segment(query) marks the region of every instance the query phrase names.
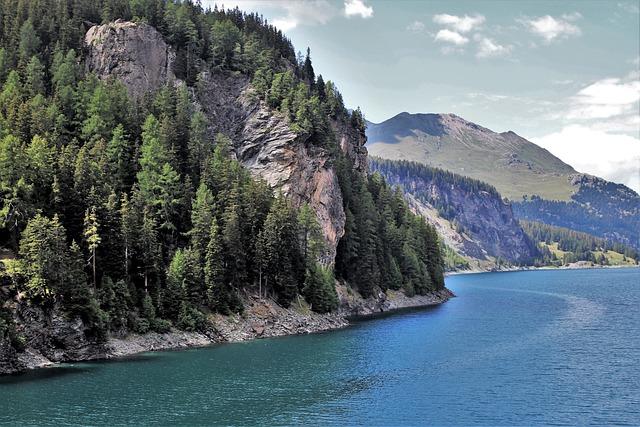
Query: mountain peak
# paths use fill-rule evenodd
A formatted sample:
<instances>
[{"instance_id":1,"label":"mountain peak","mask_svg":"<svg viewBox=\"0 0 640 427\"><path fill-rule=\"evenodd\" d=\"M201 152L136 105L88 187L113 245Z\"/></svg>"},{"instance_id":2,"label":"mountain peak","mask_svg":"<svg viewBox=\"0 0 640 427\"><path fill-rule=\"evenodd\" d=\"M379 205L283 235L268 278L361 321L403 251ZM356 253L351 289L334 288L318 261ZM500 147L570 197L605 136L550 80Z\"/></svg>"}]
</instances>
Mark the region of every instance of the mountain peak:
<instances>
[{"instance_id":1,"label":"mountain peak","mask_svg":"<svg viewBox=\"0 0 640 427\"><path fill-rule=\"evenodd\" d=\"M374 155L394 160L412 160L484 181L494 185L505 196L513 200L520 200L523 195L540 194L551 200L569 200L575 189L568 177L576 171L549 152L511 131L499 133L469 121L453 113L426 113L412 114L403 112L379 124L373 124L367 130L369 152Z\"/></svg>"}]
</instances>

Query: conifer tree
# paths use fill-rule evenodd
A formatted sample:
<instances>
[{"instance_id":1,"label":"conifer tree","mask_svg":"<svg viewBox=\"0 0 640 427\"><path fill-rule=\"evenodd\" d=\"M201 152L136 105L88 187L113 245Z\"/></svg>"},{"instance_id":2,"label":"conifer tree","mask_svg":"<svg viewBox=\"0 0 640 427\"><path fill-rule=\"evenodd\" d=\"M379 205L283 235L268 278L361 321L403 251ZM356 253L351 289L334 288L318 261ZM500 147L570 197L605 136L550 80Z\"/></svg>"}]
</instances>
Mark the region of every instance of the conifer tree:
<instances>
[{"instance_id":1,"label":"conifer tree","mask_svg":"<svg viewBox=\"0 0 640 427\"><path fill-rule=\"evenodd\" d=\"M93 282L94 290L97 286L96 266L97 262L96 252L101 243L101 239L99 230L100 226L98 220L95 206L93 206L86 211L84 221L84 237L91 255L90 260L92 266Z\"/></svg>"},{"instance_id":2,"label":"conifer tree","mask_svg":"<svg viewBox=\"0 0 640 427\"><path fill-rule=\"evenodd\" d=\"M221 234L216 219L212 218L211 227L209 233L209 240L206 251L204 270L207 301L210 307L222 313L226 313L230 310L228 299L228 290L226 285L225 258Z\"/></svg>"}]
</instances>

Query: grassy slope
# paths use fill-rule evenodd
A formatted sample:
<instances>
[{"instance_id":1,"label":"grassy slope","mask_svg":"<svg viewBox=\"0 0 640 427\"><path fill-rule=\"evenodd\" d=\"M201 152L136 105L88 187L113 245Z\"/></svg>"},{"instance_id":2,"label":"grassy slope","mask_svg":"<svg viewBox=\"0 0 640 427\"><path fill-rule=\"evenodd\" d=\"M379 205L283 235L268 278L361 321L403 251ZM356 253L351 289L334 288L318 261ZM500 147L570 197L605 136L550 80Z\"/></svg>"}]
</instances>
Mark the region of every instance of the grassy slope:
<instances>
[{"instance_id":1,"label":"grassy slope","mask_svg":"<svg viewBox=\"0 0 640 427\"><path fill-rule=\"evenodd\" d=\"M523 195L537 195L549 200L569 201L571 196L577 189L571 185L569 177L577 172L546 150L511 132L497 133L453 115L417 114L402 113L380 124L369 123L367 132L369 139L367 146L370 154L393 160L406 160L419 162L471 177L492 184L504 196L515 201L520 201Z\"/></svg>"},{"instance_id":2,"label":"grassy slope","mask_svg":"<svg viewBox=\"0 0 640 427\"><path fill-rule=\"evenodd\" d=\"M377 143L367 144L369 154L393 160L407 160L419 162L471 177L492 184L504 196L512 200L521 200L523 195L529 195L536 194L546 199L568 201L571 195L576 189L570 184L568 174L564 174L530 169L528 164L532 162L536 153L527 153L526 162L509 162L499 151L470 144L459 144L447 137L438 138L430 137L417 137L409 136L400 139L396 144Z\"/></svg>"},{"instance_id":3,"label":"grassy slope","mask_svg":"<svg viewBox=\"0 0 640 427\"><path fill-rule=\"evenodd\" d=\"M626 258L623 254L610 250L605 252L601 251L591 251L595 257L599 257L602 254L604 254L607 261L607 265L616 266L632 266L636 265L635 261L630 258ZM545 242L539 242L540 245L544 247L545 246L561 261L565 253L569 253L558 248L558 243L554 242L550 244L546 244Z\"/></svg>"}]
</instances>

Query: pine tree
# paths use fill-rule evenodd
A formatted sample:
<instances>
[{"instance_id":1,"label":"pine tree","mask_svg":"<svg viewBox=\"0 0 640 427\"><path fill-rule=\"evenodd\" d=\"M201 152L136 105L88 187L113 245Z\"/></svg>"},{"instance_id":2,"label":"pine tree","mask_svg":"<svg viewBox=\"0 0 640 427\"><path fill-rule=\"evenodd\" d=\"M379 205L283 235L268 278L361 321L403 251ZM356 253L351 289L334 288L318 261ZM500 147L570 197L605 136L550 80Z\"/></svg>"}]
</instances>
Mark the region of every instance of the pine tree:
<instances>
[{"instance_id":1,"label":"pine tree","mask_svg":"<svg viewBox=\"0 0 640 427\"><path fill-rule=\"evenodd\" d=\"M305 59L304 64L302 69L303 77L309 84L313 86L315 82L315 75L310 56L310 49L308 46Z\"/></svg>"},{"instance_id":2,"label":"pine tree","mask_svg":"<svg viewBox=\"0 0 640 427\"><path fill-rule=\"evenodd\" d=\"M210 240L210 232L214 215L213 211L214 201L213 195L204 182L199 185L192 207L191 214L192 229L189 232L192 246L203 260L207 250L207 246Z\"/></svg>"},{"instance_id":3,"label":"pine tree","mask_svg":"<svg viewBox=\"0 0 640 427\"><path fill-rule=\"evenodd\" d=\"M146 210L143 215L139 239L139 247L137 252L141 259L143 272L144 286L144 291L147 296L149 292L149 276L157 272L160 265L161 257L161 249L157 231L158 227L156 222L151 214Z\"/></svg>"},{"instance_id":4,"label":"pine tree","mask_svg":"<svg viewBox=\"0 0 640 427\"><path fill-rule=\"evenodd\" d=\"M298 287L304 276L304 260L301 250L297 219L294 212L286 198L281 194L274 202L265 220L263 228L258 238L258 261L261 271L261 277L265 283L265 288L272 289L283 306L288 306L298 292Z\"/></svg>"},{"instance_id":5,"label":"pine tree","mask_svg":"<svg viewBox=\"0 0 640 427\"><path fill-rule=\"evenodd\" d=\"M67 278L68 250L66 244L66 233L57 216L51 219L38 214L27 223L20 242L20 255L25 263L25 271L28 281L27 286L32 297L50 300L57 294L61 292Z\"/></svg>"},{"instance_id":6,"label":"pine tree","mask_svg":"<svg viewBox=\"0 0 640 427\"><path fill-rule=\"evenodd\" d=\"M222 313L228 313L229 309L228 292L226 284L225 258L222 237L218 226L217 221L214 217L211 223L211 227L209 233L210 238L207 247L204 268L206 292L208 306Z\"/></svg>"},{"instance_id":7,"label":"pine tree","mask_svg":"<svg viewBox=\"0 0 640 427\"><path fill-rule=\"evenodd\" d=\"M302 292L306 300L311 306L312 310L321 313L326 313L335 310L338 305L338 299L335 287L335 279L330 268L323 267L317 263L313 263L307 270L304 286Z\"/></svg>"},{"instance_id":8,"label":"pine tree","mask_svg":"<svg viewBox=\"0 0 640 427\"><path fill-rule=\"evenodd\" d=\"M209 141L207 141L207 128L206 119L203 113L199 111L196 111L191 118L189 133L188 154L188 163L190 166L190 173L195 184L198 184L201 173L208 161L212 150L208 146Z\"/></svg>"},{"instance_id":9,"label":"pine tree","mask_svg":"<svg viewBox=\"0 0 640 427\"><path fill-rule=\"evenodd\" d=\"M225 262L227 273L228 281L234 293L236 293L247 284L246 255L246 251L243 245L243 239L239 206L232 202L224 213L224 225L222 235L225 251Z\"/></svg>"},{"instance_id":10,"label":"pine tree","mask_svg":"<svg viewBox=\"0 0 640 427\"><path fill-rule=\"evenodd\" d=\"M20 29L20 35L18 53L19 60L21 64L25 64L29 61L31 57L37 54L41 45L41 41L35 30L31 19L27 19L22 25Z\"/></svg>"},{"instance_id":11,"label":"pine tree","mask_svg":"<svg viewBox=\"0 0 640 427\"><path fill-rule=\"evenodd\" d=\"M92 265L93 282L94 290L97 286L96 266L97 262L96 252L102 241L99 232L100 225L97 218L96 207L94 205L86 211L84 221L84 237L88 248L91 254L90 261Z\"/></svg>"},{"instance_id":12,"label":"pine tree","mask_svg":"<svg viewBox=\"0 0 640 427\"><path fill-rule=\"evenodd\" d=\"M315 213L311 207L307 204L303 204L299 210L297 219L299 224L302 255L307 266L314 264L317 259L321 254L324 248L324 240L321 227L318 223Z\"/></svg>"},{"instance_id":13,"label":"pine tree","mask_svg":"<svg viewBox=\"0 0 640 427\"><path fill-rule=\"evenodd\" d=\"M129 190L131 186L133 178L133 156L131 143L125 138L124 131L124 127L120 124L113 130L112 137L109 142L106 150L109 172L108 176L111 183L112 189L119 193L123 193Z\"/></svg>"},{"instance_id":14,"label":"pine tree","mask_svg":"<svg viewBox=\"0 0 640 427\"><path fill-rule=\"evenodd\" d=\"M25 87L29 93L30 97L34 97L37 95L44 95L45 91L44 71L44 67L38 57L34 55L31 58L26 68L26 83Z\"/></svg>"}]
</instances>

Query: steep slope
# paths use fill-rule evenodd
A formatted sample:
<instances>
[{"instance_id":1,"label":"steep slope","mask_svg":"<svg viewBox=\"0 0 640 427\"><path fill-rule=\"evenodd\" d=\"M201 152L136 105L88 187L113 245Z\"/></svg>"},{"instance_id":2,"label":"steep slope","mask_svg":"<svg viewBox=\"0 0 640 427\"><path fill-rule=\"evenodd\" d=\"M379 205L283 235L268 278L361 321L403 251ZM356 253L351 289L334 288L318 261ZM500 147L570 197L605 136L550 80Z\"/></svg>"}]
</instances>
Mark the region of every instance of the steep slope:
<instances>
[{"instance_id":1,"label":"steep slope","mask_svg":"<svg viewBox=\"0 0 640 427\"><path fill-rule=\"evenodd\" d=\"M599 178L579 173L544 149L511 132L497 133L451 114L416 114L402 113L379 124L369 123L367 131L368 141L367 148L372 155L393 160L408 160L443 169L489 183L504 196L512 200L513 210L517 217L570 228L640 248L640 196L632 190L622 185L611 183Z\"/></svg>"},{"instance_id":2,"label":"steep slope","mask_svg":"<svg viewBox=\"0 0 640 427\"><path fill-rule=\"evenodd\" d=\"M551 201L538 197L533 197L513 204L514 211L518 217L523 219L542 222L548 224L580 231L640 249L640 196L624 185L612 183L600 178L588 175L576 175L571 182L580 189L572 196L572 202Z\"/></svg>"},{"instance_id":3,"label":"steep slope","mask_svg":"<svg viewBox=\"0 0 640 427\"><path fill-rule=\"evenodd\" d=\"M490 185L471 179L413 162L385 160L373 157L369 159L371 170L381 173L389 183L401 187L413 209L436 227L446 243L460 254L486 268L499 259L514 264L530 264L539 254L534 243L528 239L513 214L509 202L503 200L499 193Z\"/></svg>"},{"instance_id":4,"label":"steep slope","mask_svg":"<svg viewBox=\"0 0 640 427\"><path fill-rule=\"evenodd\" d=\"M345 215L342 206L342 198L335 171L330 162L331 153L327 150L307 143L310 135L293 132L286 117L275 113L254 94L247 76L207 72L201 74L199 84L193 89L198 109L204 112L208 120L208 137L212 142L216 134L222 133L232 139L236 158L255 175L292 198L297 207L306 202L313 207L327 242L326 260L334 260L338 241L344 232ZM115 78L124 83L131 95L138 96L158 90L167 83L178 85L184 84L170 70L171 60L175 55L156 30L146 24L118 21L90 28L85 37L88 54L86 63L87 71L94 73L104 80ZM366 152L363 139L356 134L334 124L341 147L356 165L366 165Z\"/></svg>"}]
</instances>

